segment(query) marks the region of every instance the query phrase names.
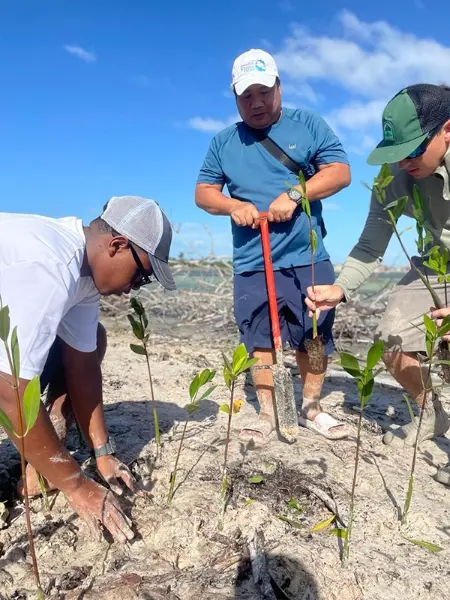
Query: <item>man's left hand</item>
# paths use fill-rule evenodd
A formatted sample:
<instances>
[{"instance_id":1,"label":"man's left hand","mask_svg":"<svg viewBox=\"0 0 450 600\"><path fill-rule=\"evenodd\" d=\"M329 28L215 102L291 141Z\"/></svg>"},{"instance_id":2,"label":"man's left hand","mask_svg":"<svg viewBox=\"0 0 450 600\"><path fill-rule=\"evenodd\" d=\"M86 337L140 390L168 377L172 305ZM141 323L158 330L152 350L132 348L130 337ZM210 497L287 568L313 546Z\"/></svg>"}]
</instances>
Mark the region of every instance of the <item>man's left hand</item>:
<instances>
[{"instance_id":1,"label":"man's left hand","mask_svg":"<svg viewBox=\"0 0 450 600\"><path fill-rule=\"evenodd\" d=\"M114 456L112 454L96 458L97 470L113 492L119 496L123 494L123 490L119 482L120 479L133 493L142 493L136 481L128 467Z\"/></svg>"},{"instance_id":2,"label":"man's left hand","mask_svg":"<svg viewBox=\"0 0 450 600\"><path fill-rule=\"evenodd\" d=\"M284 192L277 197L271 204L269 208L267 217L268 221L277 223L284 222L291 220L293 214L297 206L295 202L289 198L286 192Z\"/></svg>"},{"instance_id":3,"label":"man's left hand","mask_svg":"<svg viewBox=\"0 0 450 600\"><path fill-rule=\"evenodd\" d=\"M437 321L437 327L441 327L442 325L443 318L448 317L450 314L450 308L445 308L437 309L434 307L431 308L431 318ZM450 342L450 333L443 336L441 337L445 341Z\"/></svg>"}]
</instances>

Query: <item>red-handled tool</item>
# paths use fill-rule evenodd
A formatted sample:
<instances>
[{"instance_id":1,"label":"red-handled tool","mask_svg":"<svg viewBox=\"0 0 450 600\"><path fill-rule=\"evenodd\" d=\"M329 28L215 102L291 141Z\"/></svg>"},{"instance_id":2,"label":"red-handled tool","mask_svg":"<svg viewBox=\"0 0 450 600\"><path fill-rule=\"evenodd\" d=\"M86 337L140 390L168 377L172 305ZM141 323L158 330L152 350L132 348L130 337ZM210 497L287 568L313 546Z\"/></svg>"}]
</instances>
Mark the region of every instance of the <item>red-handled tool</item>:
<instances>
[{"instance_id":1,"label":"red-handled tool","mask_svg":"<svg viewBox=\"0 0 450 600\"><path fill-rule=\"evenodd\" d=\"M260 228L264 262L264 266L267 288L269 309L273 341L276 359L273 371L275 400L280 434L290 442L294 441L298 431L298 421L291 373L284 367L284 361L279 318L274 274L272 260L269 231L269 223L267 219L268 212L261 212L259 224Z\"/></svg>"}]
</instances>

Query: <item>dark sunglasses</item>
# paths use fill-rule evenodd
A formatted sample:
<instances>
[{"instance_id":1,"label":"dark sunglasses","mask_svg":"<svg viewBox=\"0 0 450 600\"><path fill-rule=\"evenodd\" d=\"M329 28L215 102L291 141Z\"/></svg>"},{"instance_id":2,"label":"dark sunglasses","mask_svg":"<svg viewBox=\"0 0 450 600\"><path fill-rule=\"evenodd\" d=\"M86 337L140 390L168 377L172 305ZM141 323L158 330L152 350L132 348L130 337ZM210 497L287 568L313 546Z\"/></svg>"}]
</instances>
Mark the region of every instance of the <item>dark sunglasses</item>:
<instances>
[{"instance_id":1,"label":"dark sunglasses","mask_svg":"<svg viewBox=\"0 0 450 600\"><path fill-rule=\"evenodd\" d=\"M409 159L413 159L423 155L431 141L438 132L439 132L440 128L429 133L428 135L418 147L411 153L405 158Z\"/></svg>"},{"instance_id":2,"label":"dark sunglasses","mask_svg":"<svg viewBox=\"0 0 450 600\"><path fill-rule=\"evenodd\" d=\"M147 274L143 265L137 253L133 247L131 242L129 246L133 257L137 265L139 273L141 278L140 281L132 285L133 289L137 290L138 289L143 286L151 283L155 280L153 276Z\"/></svg>"}]
</instances>

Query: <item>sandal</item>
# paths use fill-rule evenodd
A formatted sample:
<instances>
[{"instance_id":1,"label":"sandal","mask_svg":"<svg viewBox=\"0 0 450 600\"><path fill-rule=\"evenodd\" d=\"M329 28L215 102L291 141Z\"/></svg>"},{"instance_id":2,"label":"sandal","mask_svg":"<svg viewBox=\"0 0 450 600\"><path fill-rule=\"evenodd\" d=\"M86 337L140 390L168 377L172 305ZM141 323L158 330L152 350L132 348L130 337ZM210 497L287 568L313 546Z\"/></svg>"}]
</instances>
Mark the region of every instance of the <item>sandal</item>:
<instances>
[{"instance_id":1,"label":"sandal","mask_svg":"<svg viewBox=\"0 0 450 600\"><path fill-rule=\"evenodd\" d=\"M347 438L349 435L349 431L341 429L345 426L345 423L337 421L334 417L325 412L319 412L313 420L311 420L299 414L299 424L308 429L312 430L330 440L338 440ZM341 428L340 430L332 432L337 428Z\"/></svg>"}]
</instances>

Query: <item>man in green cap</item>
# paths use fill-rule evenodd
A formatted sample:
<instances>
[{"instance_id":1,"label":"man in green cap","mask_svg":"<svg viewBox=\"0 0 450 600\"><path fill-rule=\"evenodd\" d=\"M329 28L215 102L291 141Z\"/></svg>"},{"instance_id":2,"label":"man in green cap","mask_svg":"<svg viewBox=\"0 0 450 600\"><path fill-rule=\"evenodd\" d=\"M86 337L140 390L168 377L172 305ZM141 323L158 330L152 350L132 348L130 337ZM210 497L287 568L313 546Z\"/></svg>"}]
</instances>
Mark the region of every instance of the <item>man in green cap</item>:
<instances>
[{"instance_id":1,"label":"man in green cap","mask_svg":"<svg viewBox=\"0 0 450 600\"><path fill-rule=\"evenodd\" d=\"M450 248L450 87L441 85L417 84L403 89L390 100L384 110L382 119L383 139L370 155L367 162L372 165L390 164L394 179L387 189L387 203L405 196L409 199L404 214L413 218L412 194L414 183L418 186L425 205L425 226L433 236L433 245ZM410 270L396 286L390 295L386 310L374 337L383 339L385 346L384 362L390 373L420 406L425 400L424 382L427 374L421 373L417 353L426 351L423 332L416 327L423 325L423 313L429 313L432 302L429 293L421 282L414 270ZM314 292L309 288L306 303L311 310L329 310L352 295L373 272L380 263L393 233L383 208L372 193L369 213L362 234L347 259L341 272L334 285L317 285ZM450 420L435 392L430 407L425 410L420 441L443 435L449 430ZM417 420L385 434L383 440L385 444L414 445L417 435ZM444 288L433 274L428 272L431 284L444 301ZM439 469L437 479L450 486L450 469ZM419 257L412 257L417 267L424 268Z\"/></svg>"}]
</instances>

